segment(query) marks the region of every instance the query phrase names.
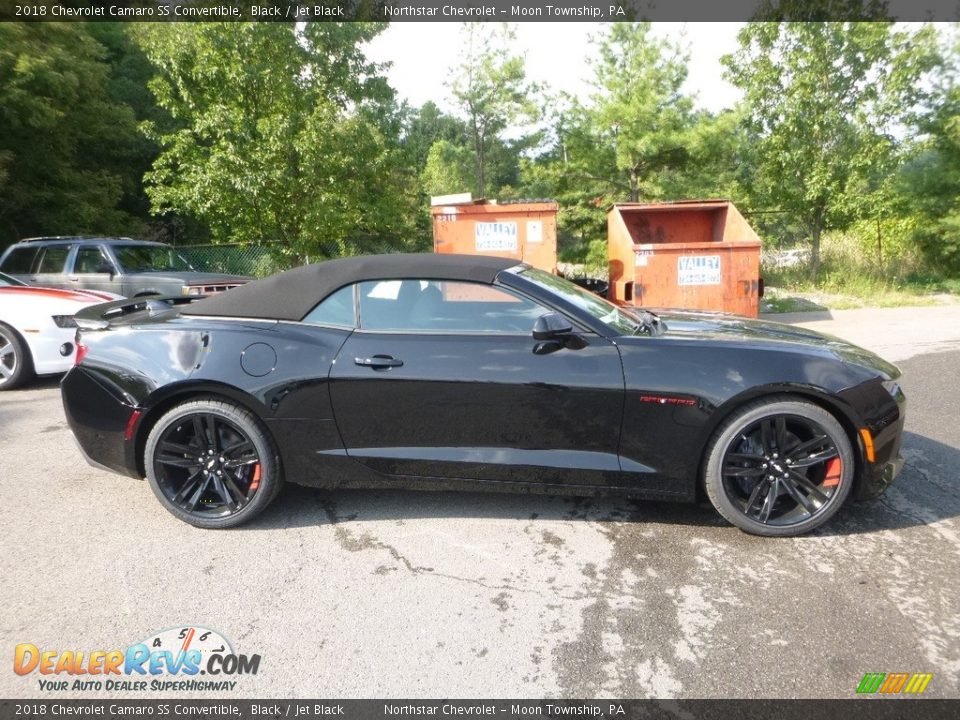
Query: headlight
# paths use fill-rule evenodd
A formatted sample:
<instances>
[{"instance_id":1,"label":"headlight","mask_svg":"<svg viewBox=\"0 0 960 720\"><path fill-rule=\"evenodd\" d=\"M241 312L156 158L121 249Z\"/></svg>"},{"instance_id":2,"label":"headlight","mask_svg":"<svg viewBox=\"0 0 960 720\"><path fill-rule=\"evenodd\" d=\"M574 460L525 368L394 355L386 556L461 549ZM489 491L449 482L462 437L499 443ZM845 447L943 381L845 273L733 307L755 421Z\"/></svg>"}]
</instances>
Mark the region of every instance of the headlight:
<instances>
[{"instance_id":1,"label":"headlight","mask_svg":"<svg viewBox=\"0 0 960 720\"><path fill-rule=\"evenodd\" d=\"M182 286L182 294L187 295L204 295L204 286Z\"/></svg>"},{"instance_id":2,"label":"headlight","mask_svg":"<svg viewBox=\"0 0 960 720\"><path fill-rule=\"evenodd\" d=\"M73 316L65 315L52 316L54 323L60 328L76 328L77 324Z\"/></svg>"}]
</instances>

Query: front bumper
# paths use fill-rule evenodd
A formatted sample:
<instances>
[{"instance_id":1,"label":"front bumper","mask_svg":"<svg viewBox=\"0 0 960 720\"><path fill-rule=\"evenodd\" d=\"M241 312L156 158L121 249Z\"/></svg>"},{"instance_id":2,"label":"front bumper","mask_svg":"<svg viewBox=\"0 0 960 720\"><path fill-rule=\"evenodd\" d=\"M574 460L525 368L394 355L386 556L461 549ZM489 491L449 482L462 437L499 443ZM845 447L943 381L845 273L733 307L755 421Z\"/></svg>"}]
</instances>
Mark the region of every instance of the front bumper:
<instances>
[{"instance_id":1,"label":"front bumper","mask_svg":"<svg viewBox=\"0 0 960 720\"><path fill-rule=\"evenodd\" d=\"M867 426L873 437L875 456L874 462L865 462L855 494L856 500L865 500L878 497L886 490L900 472L905 462L901 454L901 447L904 427L906 402L903 393L898 388L887 408L885 413L874 415L867 420Z\"/></svg>"},{"instance_id":2,"label":"front bumper","mask_svg":"<svg viewBox=\"0 0 960 720\"><path fill-rule=\"evenodd\" d=\"M900 455L884 463L874 463L865 474L856 496L856 500L866 500L878 497L889 487L904 465L905 459Z\"/></svg>"},{"instance_id":3,"label":"front bumper","mask_svg":"<svg viewBox=\"0 0 960 720\"><path fill-rule=\"evenodd\" d=\"M33 362L34 371L39 375L44 375L66 373L74 366L74 350L75 330L52 327L39 333L23 334L30 350ZM60 347L67 343L71 345L70 351L65 357L60 351ZM51 320L50 325L54 325Z\"/></svg>"}]
</instances>

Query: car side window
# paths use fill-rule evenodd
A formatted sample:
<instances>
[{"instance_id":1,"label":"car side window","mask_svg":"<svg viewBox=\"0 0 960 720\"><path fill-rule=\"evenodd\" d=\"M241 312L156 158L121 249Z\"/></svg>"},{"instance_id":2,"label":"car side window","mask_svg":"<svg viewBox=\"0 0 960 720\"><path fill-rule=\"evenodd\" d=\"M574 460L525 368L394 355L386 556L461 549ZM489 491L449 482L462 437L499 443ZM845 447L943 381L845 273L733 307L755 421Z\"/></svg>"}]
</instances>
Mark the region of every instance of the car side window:
<instances>
[{"instance_id":1,"label":"car side window","mask_svg":"<svg viewBox=\"0 0 960 720\"><path fill-rule=\"evenodd\" d=\"M110 264L99 247L83 247L78 250L74 265L74 273L94 273L101 272L101 267Z\"/></svg>"},{"instance_id":2,"label":"car side window","mask_svg":"<svg viewBox=\"0 0 960 720\"><path fill-rule=\"evenodd\" d=\"M531 332L536 318L549 311L535 302L498 287L477 283L455 281L406 279L360 282L359 303L361 329L378 331L527 334Z\"/></svg>"},{"instance_id":3,"label":"car side window","mask_svg":"<svg viewBox=\"0 0 960 720\"><path fill-rule=\"evenodd\" d=\"M352 328L356 327L355 319L356 315L354 305L354 285L348 285L336 291L323 300L303 318L303 322L322 325L328 325Z\"/></svg>"},{"instance_id":4,"label":"car side window","mask_svg":"<svg viewBox=\"0 0 960 720\"><path fill-rule=\"evenodd\" d=\"M13 249L10 253L4 260L0 269L9 274L29 274L32 270L33 264L37 251L37 247L22 247Z\"/></svg>"},{"instance_id":5,"label":"car side window","mask_svg":"<svg viewBox=\"0 0 960 720\"><path fill-rule=\"evenodd\" d=\"M61 245L47 247L43 249L37 270L37 274L58 274L64 272L65 264L71 248L71 246Z\"/></svg>"}]
</instances>

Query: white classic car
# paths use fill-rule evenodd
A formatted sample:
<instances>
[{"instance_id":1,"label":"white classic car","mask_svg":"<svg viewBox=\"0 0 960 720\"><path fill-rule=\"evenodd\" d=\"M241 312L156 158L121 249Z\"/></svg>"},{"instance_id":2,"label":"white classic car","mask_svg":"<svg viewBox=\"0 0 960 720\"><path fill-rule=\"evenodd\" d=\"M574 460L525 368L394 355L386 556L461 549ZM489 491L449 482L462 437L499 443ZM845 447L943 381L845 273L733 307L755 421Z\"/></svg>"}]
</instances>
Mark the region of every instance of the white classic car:
<instances>
[{"instance_id":1,"label":"white classic car","mask_svg":"<svg viewBox=\"0 0 960 720\"><path fill-rule=\"evenodd\" d=\"M0 391L14 389L35 375L46 375L66 372L74 363L76 324L73 317L81 308L115 300L122 296L107 292L80 290L66 290L29 286L0 272Z\"/></svg>"}]
</instances>

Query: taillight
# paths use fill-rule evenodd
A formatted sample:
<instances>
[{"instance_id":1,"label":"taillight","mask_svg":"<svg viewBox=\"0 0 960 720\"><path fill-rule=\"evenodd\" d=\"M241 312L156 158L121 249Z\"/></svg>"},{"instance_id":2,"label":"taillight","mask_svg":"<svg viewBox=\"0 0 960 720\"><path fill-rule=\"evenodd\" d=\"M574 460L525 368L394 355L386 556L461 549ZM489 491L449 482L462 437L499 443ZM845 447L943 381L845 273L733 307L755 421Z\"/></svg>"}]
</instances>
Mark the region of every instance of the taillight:
<instances>
[{"instance_id":1,"label":"taillight","mask_svg":"<svg viewBox=\"0 0 960 720\"><path fill-rule=\"evenodd\" d=\"M87 354L88 348L79 337L76 340L76 352L74 358L74 366L80 365Z\"/></svg>"}]
</instances>

